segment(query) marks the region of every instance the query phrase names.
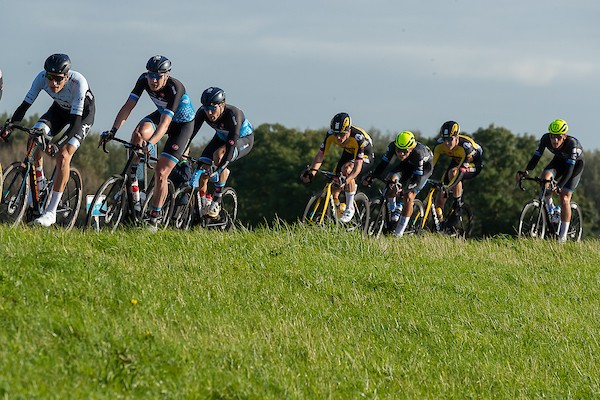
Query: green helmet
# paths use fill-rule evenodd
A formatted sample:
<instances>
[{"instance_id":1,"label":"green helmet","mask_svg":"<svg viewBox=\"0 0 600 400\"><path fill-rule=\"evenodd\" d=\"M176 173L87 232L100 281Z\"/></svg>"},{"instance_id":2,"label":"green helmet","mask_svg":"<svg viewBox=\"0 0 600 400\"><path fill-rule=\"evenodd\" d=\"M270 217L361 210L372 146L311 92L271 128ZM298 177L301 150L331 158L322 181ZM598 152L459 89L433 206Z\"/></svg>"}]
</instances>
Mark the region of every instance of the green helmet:
<instances>
[{"instance_id":1,"label":"green helmet","mask_svg":"<svg viewBox=\"0 0 600 400\"><path fill-rule=\"evenodd\" d=\"M568 131L568 127L567 122L561 119L557 119L553 121L552 121L548 128L550 134L560 135L562 134L566 134Z\"/></svg>"},{"instance_id":2,"label":"green helmet","mask_svg":"<svg viewBox=\"0 0 600 400\"><path fill-rule=\"evenodd\" d=\"M394 142L395 145L398 149L405 150L414 148L416 145L416 140L413 133L409 131L404 131L397 135L397 136Z\"/></svg>"}]
</instances>

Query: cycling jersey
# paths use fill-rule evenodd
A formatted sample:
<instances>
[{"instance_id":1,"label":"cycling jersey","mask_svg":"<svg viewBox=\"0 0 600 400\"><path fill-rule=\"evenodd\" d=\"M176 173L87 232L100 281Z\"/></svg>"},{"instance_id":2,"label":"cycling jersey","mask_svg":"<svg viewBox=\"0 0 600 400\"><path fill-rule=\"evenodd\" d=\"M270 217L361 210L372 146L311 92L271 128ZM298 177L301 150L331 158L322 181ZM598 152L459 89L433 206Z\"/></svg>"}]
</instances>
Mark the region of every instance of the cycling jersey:
<instances>
[{"instance_id":1,"label":"cycling jersey","mask_svg":"<svg viewBox=\"0 0 600 400\"><path fill-rule=\"evenodd\" d=\"M183 123L193 121L195 114L195 110L183 84L178 80L169 76L164 87L156 91L151 91L147 77L148 72L144 72L138 79L134 88L129 97L133 101L137 102L144 91L146 91L155 105L160 113L170 116L174 122Z\"/></svg>"},{"instance_id":2,"label":"cycling jersey","mask_svg":"<svg viewBox=\"0 0 600 400\"><path fill-rule=\"evenodd\" d=\"M352 160L361 159L366 163L370 162L370 156L372 156L372 140L365 130L354 126L351 126L350 131L350 137L341 145L336 141L336 137L331 129L328 131L324 140L320 147L320 151L325 155L333 143L343 148L344 153L348 153L352 155Z\"/></svg>"},{"instance_id":3,"label":"cycling jersey","mask_svg":"<svg viewBox=\"0 0 600 400\"><path fill-rule=\"evenodd\" d=\"M452 160L444 176L445 181L449 170L453 168L460 167L465 169L463 179L470 179L477 175L481 170L483 165L482 160L483 148L467 135L458 135L458 144L454 149L450 150L444 143L444 138L439 138L434 149L433 166L435 167L441 155L449 156ZM447 184L451 186L460 175L456 174L454 178Z\"/></svg>"},{"instance_id":4,"label":"cycling jersey","mask_svg":"<svg viewBox=\"0 0 600 400\"><path fill-rule=\"evenodd\" d=\"M411 152L405 160L401 161L391 172L400 172L402 176L401 181L408 184L407 188L418 192L425 184L429 176L431 176L433 169L433 152L426 146L418 141L416 146ZM378 177L392 160L396 154L396 149L395 142L391 142L388 146L386 152L379 163L375 168L373 172L373 176Z\"/></svg>"},{"instance_id":5,"label":"cycling jersey","mask_svg":"<svg viewBox=\"0 0 600 400\"><path fill-rule=\"evenodd\" d=\"M210 164L215 150L224 145L226 146L226 152L218 168L225 168L231 162L247 154L251 149L253 145L253 128L251 124L240 109L230 104L225 104L224 110L218 119L213 122L209 120L203 106L198 109L195 120L194 129L194 135L198 132L205 121L211 128L215 129L215 135L203 151L201 158L202 161Z\"/></svg>"},{"instance_id":6,"label":"cycling jersey","mask_svg":"<svg viewBox=\"0 0 600 400\"><path fill-rule=\"evenodd\" d=\"M584 161L583 149L578 139L571 136L567 135L562 145L558 148L554 148L551 143L550 133L546 133L540 139L539 144L526 168L527 172L533 170L539 161L545 149L547 149L554 154L554 158L545 169L558 169L559 175L561 179L558 183L558 187L563 187L572 190L576 187L583 169Z\"/></svg>"}]
</instances>

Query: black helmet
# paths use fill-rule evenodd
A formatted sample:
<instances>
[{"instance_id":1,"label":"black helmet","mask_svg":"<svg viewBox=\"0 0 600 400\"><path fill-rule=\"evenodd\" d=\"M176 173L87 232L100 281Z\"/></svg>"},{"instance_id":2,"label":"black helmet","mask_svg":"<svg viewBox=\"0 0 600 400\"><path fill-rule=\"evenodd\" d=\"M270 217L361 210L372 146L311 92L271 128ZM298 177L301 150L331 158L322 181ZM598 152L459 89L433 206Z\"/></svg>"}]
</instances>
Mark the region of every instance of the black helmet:
<instances>
[{"instance_id":1,"label":"black helmet","mask_svg":"<svg viewBox=\"0 0 600 400\"><path fill-rule=\"evenodd\" d=\"M148 61L146 65L146 69L150 72L159 73L165 73L171 71L171 61L165 57L160 55L152 56Z\"/></svg>"},{"instance_id":2,"label":"black helmet","mask_svg":"<svg viewBox=\"0 0 600 400\"><path fill-rule=\"evenodd\" d=\"M53 54L47 58L44 64L44 68L46 72L64 74L68 73L71 67L71 62L68 55L64 54Z\"/></svg>"},{"instance_id":3,"label":"black helmet","mask_svg":"<svg viewBox=\"0 0 600 400\"><path fill-rule=\"evenodd\" d=\"M351 118L348 113L343 112L335 115L332 119L330 123L330 128L334 134L341 133L339 132L345 131L351 127L352 123Z\"/></svg>"},{"instance_id":4,"label":"black helmet","mask_svg":"<svg viewBox=\"0 0 600 400\"><path fill-rule=\"evenodd\" d=\"M454 121L447 121L442 125L440 129L440 133L439 133L442 138L447 138L459 135L460 131L460 127L458 123Z\"/></svg>"},{"instance_id":5,"label":"black helmet","mask_svg":"<svg viewBox=\"0 0 600 400\"><path fill-rule=\"evenodd\" d=\"M225 102L226 99L225 92L221 89L217 87L209 87L202 93L201 100L201 105L219 104Z\"/></svg>"}]
</instances>

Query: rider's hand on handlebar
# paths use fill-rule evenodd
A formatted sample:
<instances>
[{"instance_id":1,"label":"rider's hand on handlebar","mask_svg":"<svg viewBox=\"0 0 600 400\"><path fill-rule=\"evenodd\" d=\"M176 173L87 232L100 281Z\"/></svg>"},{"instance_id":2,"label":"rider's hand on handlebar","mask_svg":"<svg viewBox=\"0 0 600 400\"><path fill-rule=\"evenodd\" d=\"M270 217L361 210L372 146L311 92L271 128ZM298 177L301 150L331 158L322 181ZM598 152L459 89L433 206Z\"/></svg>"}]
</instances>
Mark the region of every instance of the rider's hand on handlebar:
<instances>
[{"instance_id":1,"label":"rider's hand on handlebar","mask_svg":"<svg viewBox=\"0 0 600 400\"><path fill-rule=\"evenodd\" d=\"M364 177L361 183L365 186L367 187L371 187L373 181L373 177L372 175L368 175Z\"/></svg>"},{"instance_id":2,"label":"rider's hand on handlebar","mask_svg":"<svg viewBox=\"0 0 600 400\"><path fill-rule=\"evenodd\" d=\"M0 128L0 142L7 142L12 132L10 120L7 120L2 128Z\"/></svg>"},{"instance_id":3,"label":"rider's hand on handlebar","mask_svg":"<svg viewBox=\"0 0 600 400\"><path fill-rule=\"evenodd\" d=\"M526 171L517 171L516 176L516 181L519 182L525 177L529 174L529 171L525 170Z\"/></svg>"},{"instance_id":4,"label":"rider's hand on handlebar","mask_svg":"<svg viewBox=\"0 0 600 400\"><path fill-rule=\"evenodd\" d=\"M304 183L306 184L311 183L314 176L314 174L309 169L305 169L307 170L304 170L300 177L300 180Z\"/></svg>"},{"instance_id":5,"label":"rider's hand on handlebar","mask_svg":"<svg viewBox=\"0 0 600 400\"><path fill-rule=\"evenodd\" d=\"M99 139L98 146L99 147L105 143L106 143L113 139L116 132L115 133L114 128L110 129L112 130L102 132Z\"/></svg>"}]
</instances>

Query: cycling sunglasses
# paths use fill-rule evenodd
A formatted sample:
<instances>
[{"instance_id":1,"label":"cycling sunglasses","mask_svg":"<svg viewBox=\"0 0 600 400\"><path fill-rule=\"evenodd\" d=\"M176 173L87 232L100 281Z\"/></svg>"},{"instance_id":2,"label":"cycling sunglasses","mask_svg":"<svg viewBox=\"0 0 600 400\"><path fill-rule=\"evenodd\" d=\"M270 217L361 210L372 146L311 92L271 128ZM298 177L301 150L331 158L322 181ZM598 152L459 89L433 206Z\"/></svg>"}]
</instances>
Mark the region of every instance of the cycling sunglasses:
<instances>
[{"instance_id":1,"label":"cycling sunglasses","mask_svg":"<svg viewBox=\"0 0 600 400\"><path fill-rule=\"evenodd\" d=\"M45 76L48 81L53 81L59 83L66 79L67 77L65 76L49 74L50 73L46 73Z\"/></svg>"},{"instance_id":2,"label":"cycling sunglasses","mask_svg":"<svg viewBox=\"0 0 600 400\"><path fill-rule=\"evenodd\" d=\"M151 72L148 72L147 74L147 78L154 80L160 80L163 76L163 74Z\"/></svg>"}]
</instances>

